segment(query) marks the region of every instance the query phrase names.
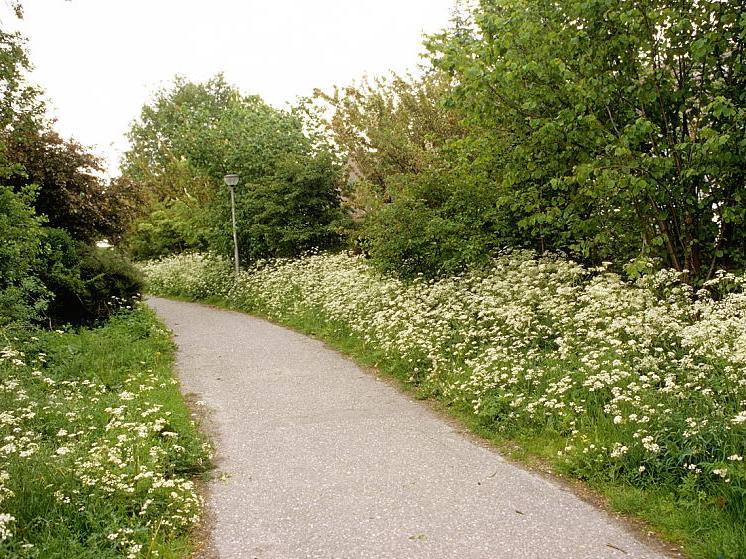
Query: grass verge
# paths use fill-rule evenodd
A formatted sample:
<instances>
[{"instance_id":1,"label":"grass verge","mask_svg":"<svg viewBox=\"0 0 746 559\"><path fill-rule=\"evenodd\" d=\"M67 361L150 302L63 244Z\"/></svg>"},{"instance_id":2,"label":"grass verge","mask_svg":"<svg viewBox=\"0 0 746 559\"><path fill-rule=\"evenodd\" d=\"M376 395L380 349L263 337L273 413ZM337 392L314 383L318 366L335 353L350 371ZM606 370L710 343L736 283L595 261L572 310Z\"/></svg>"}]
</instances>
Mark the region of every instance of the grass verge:
<instances>
[{"instance_id":1,"label":"grass verge","mask_svg":"<svg viewBox=\"0 0 746 559\"><path fill-rule=\"evenodd\" d=\"M86 558L143 557L176 558L190 554L189 532L199 517L202 504L192 479L209 468L209 448L191 418L172 372L174 348L168 331L145 305L139 305L133 312L116 316L103 327L73 331L38 331L0 340L0 437L0 557Z\"/></svg>"}]
</instances>

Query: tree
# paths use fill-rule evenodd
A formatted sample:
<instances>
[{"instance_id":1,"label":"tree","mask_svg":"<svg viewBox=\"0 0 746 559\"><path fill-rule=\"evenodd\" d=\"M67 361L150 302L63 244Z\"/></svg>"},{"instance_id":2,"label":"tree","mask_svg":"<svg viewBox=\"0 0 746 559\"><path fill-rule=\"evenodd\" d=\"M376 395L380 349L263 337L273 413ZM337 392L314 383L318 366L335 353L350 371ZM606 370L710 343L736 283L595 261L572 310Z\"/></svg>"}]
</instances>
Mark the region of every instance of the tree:
<instances>
[{"instance_id":1,"label":"tree","mask_svg":"<svg viewBox=\"0 0 746 559\"><path fill-rule=\"evenodd\" d=\"M40 97L40 91L25 80L25 74L31 69L23 38L17 33L8 33L0 29L0 132L6 131L11 127L15 129L38 126L44 114L44 105Z\"/></svg>"},{"instance_id":2,"label":"tree","mask_svg":"<svg viewBox=\"0 0 746 559\"><path fill-rule=\"evenodd\" d=\"M3 139L6 149L6 158L16 166L4 182L18 191L31 183L38 186L38 193L34 203L37 213L46 216L49 226L65 229L77 239L88 242L115 235L119 230L126 215L121 202L131 194L121 181L108 186L100 176L103 168L99 159L78 143L71 140L65 141L52 129L15 130L5 133Z\"/></svg>"},{"instance_id":3,"label":"tree","mask_svg":"<svg viewBox=\"0 0 746 559\"><path fill-rule=\"evenodd\" d=\"M271 174L277 159L289 154L304 154L310 149L310 143L303 133L303 125L299 118L269 106L257 96L243 96L219 75L203 84L196 84L177 78L172 86L157 93L153 102L143 107L139 123L135 123L129 133L131 148L125 155L123 167L125 174L140 180L154 176L164 176L174 162L185 161L195 171L218 183L227 172L238 171L244 180L249 181Z\"/></svg>"},{"instance_id":4,"label":"tree","mask_svg":"<svg viewBox=\"0 0 746 559\"><path fill-rule=\"evenodd\" d=\"M37 213L47 216L48 225L65 229L81 240L94 240L103 236L118 236L127 215L125 200L133 197L126 182L116 181L107 186L99 174L102 169L101 162L88 149L73 141L64 141L52 128L52 124L46 116L40 90L27 82L26 75L30 68L23 38L17 33L7 33L0 29L0 148L0 180L19 193L32 184L37 186L34 202ZM17 2L12 4L18 16L22 15L22 5Z\"/></svg>"},{"instance_id":5,"label":"tree","mask_svg":"<svg viewBox=\"0 0 746 559\"><path fill-rule=\"evenodd\" d=\"M377 265L385 271L407 277L419 275L430 277L458 274L466 268L486 264L497 251L512 241L514 245L519 244L519 239L511 238L512 224L508 223L504 214L495 211L494 192L489 182L475 173L466 173L453 166L453 161L445 160L442 166L418 175L400 177L399 185L392 193L390 202L383 204L368 214L361 228L362 241L366 251Z\"/></svg>"},{"instance_id":6,"label":"tree","mask_svg":"<svg viewBox=\"0 0 746 559\"><path fill-rule=\"evenodd\" d=\"M196 84L177 79L172 87L160 91L152 102L144 107L140 119L130 130L131 148L125 156L123 175L140 184L150 210L178 212L181 223L197 224L211 232L197 239L188 237L184 228L150 227L159 216L151 212L150 218L136 220L127 241L131 246L143 245L144 233L169 235L159 246L193 248L207 237L212 248L231 254L230 235L224 229L230 222L230 212L222 180L227 172L239 173L242 181L236 191L242 256L251 259L267 256L295 254L318 243L328 243L336 236L327 234L339 214L339 203L331 202L337 199L336 165L332 157L304 134L304 123L299 115L275 109L256 96L244 96L218 76L203 84Z\"/></svg>"},{"instance_id":7,"label":"tree","mask_svg":"<svg viewBox=\"0 0 746 559\"><path fill-rule=\"evenodd\" d=\"M330 156L318 156L292 157L276 162L275 172L250 184L239 185L237 203L238 236L243 258L249 262L261 258L292 257L315 248L329 248L339 244L342 227L339 192L336 187L338 180L338 169L332 164ZM230 221L224 218L217 222L223 226L217 228L213 236L213 246L218 247L225 253L230 253L232 246L230 242ZM226 195L219 215L227 217L229 209Z\"/></svg>"},{"instance_id":8,"label":"tree","mask_svg":"<svg viewBox=\"0 0 746 559\"><path fill-rule=\"evenodd\" d=\"M518 229L540 249L564 249L592 261L613 257L655 256L676 269L688 269L697 277L708 277L718 265L743 265L744 182L746 139L746 85L743 62L746 27L742 0L688 2L599 0L570 0L559 3L546 0L483 0L474 11L469 33L448 31L428 40L434 63L454 78L453 104L466 116L472 132L469 140L491 146L487 172L494 178L499 208L516 214Z\"/></svg>"},{"instance_id":9,"label":"tree","mask_svg":"<svg viewBox=\"0 0 746 559\"><path fill-rule=\"evenodd\" d=\"M447 109L443 103L450 88L448 75L433 70L421 78L393 75L389 78L366 79L360 84L342 88L336 87L330 94L317 90L315 94L316 99L328 105L330 113L326 124L339 150L346 159L346 171L350 181L349 202L357 211L369 212L382 202L389 202L398 177L423 173L437 165L442 155L441 149L451 140L462 137L465 131L457 115Z\"/></svg>"},{"instance_id":10,"label":"tree","mask_svg":"<svg viewBox=\"0 0 746 559\"><path fill-rule=\"evenodd\" d=\"M456 273L467 267L485 263L496 250L510 242L517 243L508 214L495 212L496 194L480 160L484 158L480 142L470 140L471 133L457 107L450 106L451 77L443 71L432 69L419 78L395 76L388 79L367 80L360 86L335 89L330 95L317 92L317 98L332 108L327 124L336 144L347 159L346 166L349 181L346 203L352 207L357 218L357 244L382 269L405 276L420 274L435 276Z\"/></svg>"},{"instance_id":11,"label":"tree","mask_svg":"<svg viewBox=\"0 0 746 559\"><path fill-rule=\"evenodd\" d=\"M0 28L0 179L4 180L9 175L17 170L17 165L8 158L6 140L9 135L19 131L38 129L42 125L45 107L40 98L40 91L27 83L25 76L31 67L25 48L25 42L19 33L8 33ZM23 14L19 3L14 8L19 18Z\"/></svg>"},{"instance_id":12,"label":"tree","mask_svg":"<svg viewBox=\"0 0 746 559\"><path fill-rule=\"evenodd\" d=\"M132 257L139 260L151 259L191 250L196 251L204 251L209 247L208 241L212 234L210 219L196 199L187 195L179 198L171 198L161 201L152 202L148 207L148 212L134 220L125 238L125 248Z\"/></svg>"},{"instance_id":13,"label":"tree","mask_svg":"<svg viewBox=\"0 0 746 559\"><path fill-rule=\"evenodd\" d=\"M43 322L49 325L65 322L79 323L100 320L137 297L141 286L135 269L111 253L101 254L79 241L91 241L117 231L121 225L122 201L130 196L127 180L114 181L108 187L98 175L100 163L90 152L75 142L62 140L51 128L37 89L27 83L25 75L30 66L21 36L0 31L0 186L0 327L4 332L9 325L27 326L31 322ZM14 6L20 18L20 4L15 2Z\"/></svg>"}]
</instances>

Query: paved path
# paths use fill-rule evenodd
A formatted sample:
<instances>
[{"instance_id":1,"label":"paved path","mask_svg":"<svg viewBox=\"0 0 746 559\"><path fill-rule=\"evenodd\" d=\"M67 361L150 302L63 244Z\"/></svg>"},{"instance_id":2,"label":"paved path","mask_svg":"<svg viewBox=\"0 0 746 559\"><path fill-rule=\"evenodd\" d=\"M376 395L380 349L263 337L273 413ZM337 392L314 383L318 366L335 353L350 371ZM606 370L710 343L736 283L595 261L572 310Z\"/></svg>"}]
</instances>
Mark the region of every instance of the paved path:
<instances>
[{"instance_id":1,"label":"paved path","mask_svg":"<svg viewBox=\"0 0 746 559\"><path fill-rule=\"evenodd\" d=\"M314 340L247 315L213 309L205 306L154 298L148 300L175 333L179 348L178 367L184 392L196 394L209 407L216 432L220 471L228 475L210 483L208 501L212 519L212 537L203 556L211 558L395 558L575 559L660 558L607 515L556 485L507 462L496 452L473 441L430 410Z\"/></svg>"}]
</instances>

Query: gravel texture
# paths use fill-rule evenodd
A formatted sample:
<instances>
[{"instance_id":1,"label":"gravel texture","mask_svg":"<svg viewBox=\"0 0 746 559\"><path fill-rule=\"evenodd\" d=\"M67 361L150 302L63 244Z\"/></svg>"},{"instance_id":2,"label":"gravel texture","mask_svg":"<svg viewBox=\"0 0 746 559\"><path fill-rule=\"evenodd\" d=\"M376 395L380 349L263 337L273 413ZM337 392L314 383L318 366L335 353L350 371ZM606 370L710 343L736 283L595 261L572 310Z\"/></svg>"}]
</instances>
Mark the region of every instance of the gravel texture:
<instances>
[{"instance_id":1,"label":"gravel texture","mask_svg":"<svg viewBox=\"0 0 746 559\"><path fill-rule=\"evenodd\" d=\"M256 318L201 305L153 298L148 301L174 332L179 349L177 365L184 393L192 393L206 405L215 432L219 470L208 489L210 534L202 555L211 558L512 558L570 559L664 558L607 515L557 484L505 461L497 452L471 439L436 413L314 340Z\"/></svg>"}]
</instances>

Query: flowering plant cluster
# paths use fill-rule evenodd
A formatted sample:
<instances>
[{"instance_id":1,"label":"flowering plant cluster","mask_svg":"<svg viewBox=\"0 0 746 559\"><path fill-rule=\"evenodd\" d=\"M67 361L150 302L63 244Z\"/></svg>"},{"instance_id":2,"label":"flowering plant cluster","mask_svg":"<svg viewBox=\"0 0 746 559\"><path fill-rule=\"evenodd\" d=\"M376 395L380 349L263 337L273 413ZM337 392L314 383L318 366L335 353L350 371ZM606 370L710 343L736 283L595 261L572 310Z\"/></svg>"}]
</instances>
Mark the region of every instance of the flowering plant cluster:
<instances>
[{"instance_id":1,"label":"flowering plant cluster","mask_svg":"<svg viewBox=\"0 0 746 559\"><path fill-rule=\"evenodd\" d=\"M125 557L131 558L167 556L175 541L182 539L199 516L202 504L191 477L208 466L209 449L199 437L180 396L170 368L172 349L169 334L143 306L129 314L120 316L103 328L72 333L58 331L23 340L15 340L0 351L0 555L27 557L57 556L65 548L68 556Z\"/></svg>"},{"instance_id":2,"label":"flowering plant cluster","mask_svg":"<svg viewBox=\"0 0 746 559\"><path fill-rule=\"evenodd\" d=\"M407 367L409 380L427 392L456 405L467 406L494 429L507 434L551 433L558 444L556 461L580 477L623 478L638 486L667 484L721 505L737 515L746 515L746 277L723 272L699 289L691 288L680 274L667 269L630 282L602 268L589 269L560 257L539 257L529 252L509 252L495 259L489 270L439 280L407 282L377 273L359 256L316 254L300 259L258 263L234 284L229 263L211 255L182 255L147 264L145 270L151 292L192 298L221 297L231 306L291 324L307 316L332 335L353 337Z\"/></svg>"}]
</instances>

